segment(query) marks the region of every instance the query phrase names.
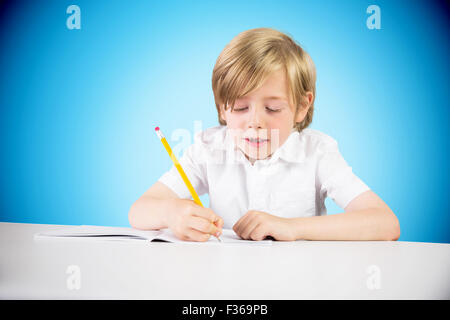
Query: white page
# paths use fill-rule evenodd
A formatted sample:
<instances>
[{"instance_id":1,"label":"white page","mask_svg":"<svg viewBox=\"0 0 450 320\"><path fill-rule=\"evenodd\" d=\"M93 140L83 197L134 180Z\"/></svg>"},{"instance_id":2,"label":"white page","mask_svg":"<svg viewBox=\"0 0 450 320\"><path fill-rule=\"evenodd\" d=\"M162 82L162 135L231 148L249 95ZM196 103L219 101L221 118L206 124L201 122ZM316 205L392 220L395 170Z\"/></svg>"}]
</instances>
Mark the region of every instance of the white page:
<instances>
[{"instance_id":1,"label":"white page","mask_svg":"<svg viewBox=\"0 0 450 320\"><path fill-rule=\"evenodd\" d=\"M87 238L90 240L121 240L125 241L130 240L152 240L161 232L158 230L140 230L132 228L122 227L110 227L100 226L83 225L79 226L70 226L56 230L46 232L42 232L35 235L35 239L53 237L57 238L61 237L68 238Z\"/></svg>"},{"instance_id":2,"label":"white page","mask_svg":"<svg viewBox=\"0 0 450 320\"><path fill-rule=\"evenodd\" d=\"M197 243L220 244L228 244L232 243L237 244L260 245L270 245L272 240L254 241L241 239L232 229L222 229L221 242L215 237L211 236L209 240L205 242L184 241L177 238L170 229L154 230L140 230L132 228L122 227L110 227L100 226L82 225L80 226L70 226L63 228L46 232L42 232L35 235L35 239L50 238L82 238L86 240L106 240L129 241L144 240L151 241L155 239L176 243Z\"/></svg>"},{"instance_id":3,"label":"white page","mask_svg":"<svg viewBox=\"0 0 450 320\"><path fill-rule=\"evenodd\" d=\"M221 243L215 236L211 236L208 241L204 242L186 241L181 240L177 238L172 232L172 231L168 229L164 229L159 235L154 238L156 239L163 240L171 242L180 243L197 243L216 244L220 245L221 244L234 244L257 245L271 245L273 241L269 240L256 241L250 240L245 240L236 235L234 231L230 229L223 229L220 237Z\"/></svg>"}]
</instances>

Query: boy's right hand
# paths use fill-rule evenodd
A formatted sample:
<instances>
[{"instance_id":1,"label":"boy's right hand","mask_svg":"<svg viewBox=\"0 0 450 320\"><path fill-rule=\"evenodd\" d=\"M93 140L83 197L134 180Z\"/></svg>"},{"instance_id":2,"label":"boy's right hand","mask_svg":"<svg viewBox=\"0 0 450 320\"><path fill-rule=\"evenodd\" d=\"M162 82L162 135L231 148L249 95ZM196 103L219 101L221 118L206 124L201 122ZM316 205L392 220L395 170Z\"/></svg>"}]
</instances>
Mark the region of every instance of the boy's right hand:
<instances>
[{"instance_id":1,"label":"boy's right hand","mask_svg":"<svg viewBox=\"0 0 450 320\"><path fill-rule=\"evenodd\" d=\"M211 235L218 236L222 233L223 219L213 212L210 208L206 208L198 205L192 200L184 199L176 199L174 202L174 209L169 212L167 218L167 224L169 228L179 239L187 241L207 241Z\"/></svg>"}]
</instances>

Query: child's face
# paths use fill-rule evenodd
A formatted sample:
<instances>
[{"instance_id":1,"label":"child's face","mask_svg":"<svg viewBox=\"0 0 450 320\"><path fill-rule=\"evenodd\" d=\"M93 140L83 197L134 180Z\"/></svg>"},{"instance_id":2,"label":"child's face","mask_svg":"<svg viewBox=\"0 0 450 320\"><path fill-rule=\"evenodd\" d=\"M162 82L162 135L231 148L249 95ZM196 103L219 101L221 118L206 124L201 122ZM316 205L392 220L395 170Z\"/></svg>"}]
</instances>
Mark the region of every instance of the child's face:
<instances>
[{"instance_id":1,"label":"child's face","mask_svg":"<svg viewBox=\"0 0 450 320\"><path fill-rule=\"evenodd\" d=\"M308 109L300 110L295 116L295 109L290 101L285 71L282 69L271 74L260 88L245 96L236 100L233 112L230 107L226 110L222 107L221 114L222 118L227 122L227 127L235 139L235 143L251 162L253 164L256 159L264 159L271 155L279 147L285 142L296 122L301 122L305 116ZM256 141L252 138L260 138Z\"/></svg>"}]
</instances>

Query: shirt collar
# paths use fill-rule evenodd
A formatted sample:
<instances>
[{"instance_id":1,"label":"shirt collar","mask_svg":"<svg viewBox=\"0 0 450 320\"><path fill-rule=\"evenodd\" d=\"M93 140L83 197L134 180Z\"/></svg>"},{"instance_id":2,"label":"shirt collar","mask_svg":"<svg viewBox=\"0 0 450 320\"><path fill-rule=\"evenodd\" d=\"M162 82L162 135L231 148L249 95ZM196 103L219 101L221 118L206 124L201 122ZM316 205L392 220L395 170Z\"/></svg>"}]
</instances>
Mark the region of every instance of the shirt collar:
<instances>
[{"instance_id":1,"label":"shirt collar","mask_svg":"<svg viewBox=\"0 0 450 320\"><path fill-rule=\"evenodd\" d=\"M281 159L285 161L295 163L299 163L303 162L305 158L304 141L302 132L298 132L295 128L292 129L290 134L286 141L273 153L271 158L275 161L278 159Z\"/></svg>"},{"instance_id":2,"label":"shirt collar","mask_svg":"<svg viewBox=\"0 0 450 320\"><path fill-rule=\"evenodd\" d=\"M304 143L304 137L303 132L299 132L294 128L293 128L287 140L268 158L256 161L255 163L268 164L274 163L280 159L292 163L299 163L303 162L305 158ZM233 154L235 160L242 162L247 160L243 152L239 149L237 147L232 140L228 138L226 126L217 126L200 132L196 139L200 139L201 142L213 151L220 150L224 152Z\"/></svg>"}]
</instances>

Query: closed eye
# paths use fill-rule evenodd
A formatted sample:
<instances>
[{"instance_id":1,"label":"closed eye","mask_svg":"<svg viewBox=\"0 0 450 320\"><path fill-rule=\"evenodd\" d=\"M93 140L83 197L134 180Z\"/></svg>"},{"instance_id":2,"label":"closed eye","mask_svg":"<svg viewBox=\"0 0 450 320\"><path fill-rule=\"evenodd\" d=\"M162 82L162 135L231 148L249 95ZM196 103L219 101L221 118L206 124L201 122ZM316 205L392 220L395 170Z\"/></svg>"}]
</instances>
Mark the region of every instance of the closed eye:
<instances>
[{"instance_id":1,"label":"closed eye","mask_svg":"<svg viewBox=\"0 0 450 320\"><path fill-rule=\"evenodd\" d=\"M269 107L265 107L267 111L271 113L272 112L278 112L282 110L280 109L278 109ZM248 107L244 107L242 108L234 108L233 111L240 112L245 111L249 108Z\"/></svg>"},{"instance_id":2,"label":"closed eye","mask_svg":"<svg viewBox=\"0 0 450 320\"><path fill-rule=\"evenodd\" d=\"M279 112L281 109L272 108L270 107L266 107L266 110L270 112Z\"/></svg>"}]
</instances>

